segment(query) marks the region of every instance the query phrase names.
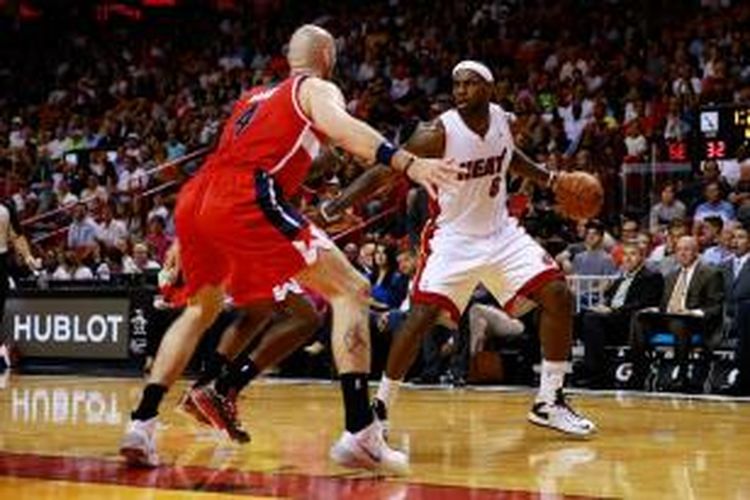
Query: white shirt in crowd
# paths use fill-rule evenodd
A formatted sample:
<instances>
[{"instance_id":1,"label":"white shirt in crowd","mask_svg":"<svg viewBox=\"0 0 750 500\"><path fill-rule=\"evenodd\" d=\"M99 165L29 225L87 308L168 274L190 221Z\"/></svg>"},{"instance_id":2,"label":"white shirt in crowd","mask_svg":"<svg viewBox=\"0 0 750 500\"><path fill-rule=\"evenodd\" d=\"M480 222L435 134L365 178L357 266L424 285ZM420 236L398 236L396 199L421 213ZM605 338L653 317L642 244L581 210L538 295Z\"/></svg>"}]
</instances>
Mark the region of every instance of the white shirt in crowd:
<instances>
[{"instance_id":1,"label":"white shirt in crowd","mask_svg":"<svg viewBox=\"0 0 750 500\"><path fill-rule=\"evenodd\" d=\"M155 217L160 217L166 222L169 218L169 210L163 205L155 207L148 213L147 218L148 221L152 220Z\"/></svg>"},{"instance_id":2,"label":"white shirt in crowd","mask_svg":"<svg viewBox=\"0 0 750 500\"><path fill-rule=\"evenodd\" d=\"M128 231L126 225L123 221L116 219L112 219L107 223L103 223L99 226L100 228L98 238L108 246L113 247L119 240L127 240L128 236Z\"/></svg>"},{"instance_id":3,"label":"white shirt in crowd","mask_svg":"<svg viewBox=\"0 0 750 500\"><path fill-rule=\"evenodd\" d=\"M627 136L624 140L627 151L627 156L638 157L646 153L648 149L648 143L646 139L643 135L640 134L634 137L632 136Z\"/></svg>"},{"instance_id":4,"label":"white shirt in crowd","mask_svg":"<svg viewBox=\"0 0 750 500\"><path fill-rule=\"evenodd\" d=\"M61 206L71 206L76 204L79 200L77 196L70 192L68 192L63 195L58 194L58 197L60 197L59 202Z\"/></svg>"},{"instance_id":5,"label":"white shirt in crowd","mask_svg":"<svg viewBox=\"0 0 750 500\"><path fill-rule=\"evenodd\" d=\"M142 167L137 167L131 173L126 169L122 170L119 175L117 186L118 191L125 192L135 191L146 188L148 181L148 175Z\"/></svg>"}]
</instances>

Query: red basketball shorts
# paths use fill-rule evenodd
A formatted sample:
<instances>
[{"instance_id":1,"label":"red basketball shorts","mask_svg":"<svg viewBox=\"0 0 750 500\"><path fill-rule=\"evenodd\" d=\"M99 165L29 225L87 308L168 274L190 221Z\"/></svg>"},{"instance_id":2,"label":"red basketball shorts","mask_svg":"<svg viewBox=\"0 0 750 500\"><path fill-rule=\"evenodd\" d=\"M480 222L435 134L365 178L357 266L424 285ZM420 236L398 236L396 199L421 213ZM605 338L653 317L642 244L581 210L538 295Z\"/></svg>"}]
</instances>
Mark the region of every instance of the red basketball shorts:
<instances>
[{"instance_id":1,"label":"red basketball shorts","mask_svg":"<svg viewBox=\"0 0 750 500\"><path fill-rule=\"evenodd\" d=\"M185 293L191 297L205 285L224 286L226 293L231 296L235 304L242 305L259 300L274 298L274 289L316 261L319 248L330 248L333 244L323 232L311 225L284 199L283 194L270 176L264 171L248 172L231 169L204 170L187 183L180 192L175 211L176 232L180 245L181 265L186 284Z\"/></svg>"}]
</instances>

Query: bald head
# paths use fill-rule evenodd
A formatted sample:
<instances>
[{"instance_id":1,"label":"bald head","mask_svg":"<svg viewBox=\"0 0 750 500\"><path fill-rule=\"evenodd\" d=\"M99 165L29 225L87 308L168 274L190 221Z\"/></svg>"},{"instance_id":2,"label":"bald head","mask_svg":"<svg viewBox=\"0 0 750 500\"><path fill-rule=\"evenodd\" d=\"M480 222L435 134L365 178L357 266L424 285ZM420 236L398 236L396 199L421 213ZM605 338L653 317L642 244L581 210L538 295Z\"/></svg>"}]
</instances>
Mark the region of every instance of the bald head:
<instances>
[{"instance_id":1,"label":"bald head","mask_svg":"<svg viewBox=\"0 0 750 500\"><path fill-rule=\"evenodd\" d=\"M696 238L691 236L681 236L677 242L675 252L676 258L680 265L685 268L689 267L697 260L699 253L699 246Z\"/></svg>"},{"instance_id":2,"label":"bald head","mask_svg":"<svg viewBox=\"0 0 750 500\"><path fill-rule=\"evenodd\" d=\"M290 40L287 57L292 72L311 72L323 78L330 78L335 64L335 44L332 35L324 29L318 26L307 24L297 29L293 34Z\"/></svg>"}]
</instances>

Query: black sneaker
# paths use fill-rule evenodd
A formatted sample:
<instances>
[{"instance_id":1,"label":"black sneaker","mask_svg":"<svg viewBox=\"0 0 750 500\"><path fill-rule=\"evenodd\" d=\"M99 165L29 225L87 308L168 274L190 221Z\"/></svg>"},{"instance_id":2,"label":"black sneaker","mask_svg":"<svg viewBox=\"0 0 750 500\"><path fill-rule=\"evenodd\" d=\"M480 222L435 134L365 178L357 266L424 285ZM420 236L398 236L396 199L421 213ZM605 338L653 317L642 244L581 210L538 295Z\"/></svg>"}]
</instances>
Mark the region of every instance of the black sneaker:
<instances>
[{"instance_id":1,"label":"black sneaker","mask_svg":"<svg viewBox=\"0 0 750 500\"><path fill-rule=\"evenodd\" d=\"M214 427L227 433L228 437L232 440L241 443L246 443L250 441L250 435L242 428L242 424L238 418L236 403L236 392L232 391L229 395L225 396L217 392L213 385L208 385L194 388L190 391L189 396L197 409L210 423Z\"/></svg>"}]
</instances>

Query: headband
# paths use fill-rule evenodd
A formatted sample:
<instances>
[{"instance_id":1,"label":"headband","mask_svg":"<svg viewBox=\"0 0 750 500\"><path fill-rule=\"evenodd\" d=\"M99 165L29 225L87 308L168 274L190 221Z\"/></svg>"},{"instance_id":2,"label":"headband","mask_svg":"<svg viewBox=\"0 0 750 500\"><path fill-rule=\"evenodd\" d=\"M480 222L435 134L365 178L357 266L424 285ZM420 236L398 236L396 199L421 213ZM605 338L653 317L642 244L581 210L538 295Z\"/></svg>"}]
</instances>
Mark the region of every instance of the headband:
<instances>
[{"instance_id":1,"label":"headband","mask_svg":"<svg viewBox=\"0 0 750 500\"><path fill-rule=\"evenodd\" d=\"M452 76L455 77L458 71L463 70L468 70L472 71L478 75L484 80L488 83L494 83L494 78L490 69L485 65L479 62L471 60L465 60L460 62L453 68L452 72Z\"/></svg>"}]
</instances>

